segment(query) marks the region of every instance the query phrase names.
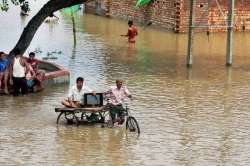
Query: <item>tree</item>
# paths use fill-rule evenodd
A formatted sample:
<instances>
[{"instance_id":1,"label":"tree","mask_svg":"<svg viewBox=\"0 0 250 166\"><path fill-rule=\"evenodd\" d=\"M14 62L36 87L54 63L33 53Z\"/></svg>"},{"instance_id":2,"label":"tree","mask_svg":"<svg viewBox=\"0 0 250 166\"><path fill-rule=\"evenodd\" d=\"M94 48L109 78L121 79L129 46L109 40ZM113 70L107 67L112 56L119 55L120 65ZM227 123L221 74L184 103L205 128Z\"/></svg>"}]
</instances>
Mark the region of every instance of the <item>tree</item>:
<instances>
[{"instance_id":1,"label":"tree","mask_svg":"<svg viewBox=\"0 0 250 166\"><path fill-rule=\"evenodd\" d=\"M28 23L26 27L24 29L18 41L15 46L12 50L9 55L10 60L11 59L13 58L13 54L12 53L14 49L20 49L21 53L24 53L30 44L36 32L45 19L52 13L56 11L64 8L73 6L79 4L87 2L91 0L49 0ZM4 4L1 4L1 9L7 11L8 9L8 2L7 0L3 0ZM24 0L11 0L14 4L14 2L18 2L17 5L21 5L24 3L26 3L29 9L28 2Z\"/></svg>"}]
</instances>

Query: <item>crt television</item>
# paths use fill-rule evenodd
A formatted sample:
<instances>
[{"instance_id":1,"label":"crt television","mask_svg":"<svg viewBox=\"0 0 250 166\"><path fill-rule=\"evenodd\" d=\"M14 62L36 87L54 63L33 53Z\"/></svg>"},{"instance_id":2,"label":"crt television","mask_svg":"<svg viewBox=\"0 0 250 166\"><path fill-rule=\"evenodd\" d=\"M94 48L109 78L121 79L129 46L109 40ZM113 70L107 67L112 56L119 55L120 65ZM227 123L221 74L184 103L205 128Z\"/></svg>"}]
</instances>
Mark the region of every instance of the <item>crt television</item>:
<instances>
[{"instance_id":1,"label":"crt television","mask_svg":"<svg viewBox=\"0 0 250 166\"><path fill-rule=\"evenodd\" d=\"M89 107L99 106L103 106L103 94L101 93L96 93L96 95L94 95L91 93L85 93L84 96L84 106Z\"/></svg>"}]
</instances>

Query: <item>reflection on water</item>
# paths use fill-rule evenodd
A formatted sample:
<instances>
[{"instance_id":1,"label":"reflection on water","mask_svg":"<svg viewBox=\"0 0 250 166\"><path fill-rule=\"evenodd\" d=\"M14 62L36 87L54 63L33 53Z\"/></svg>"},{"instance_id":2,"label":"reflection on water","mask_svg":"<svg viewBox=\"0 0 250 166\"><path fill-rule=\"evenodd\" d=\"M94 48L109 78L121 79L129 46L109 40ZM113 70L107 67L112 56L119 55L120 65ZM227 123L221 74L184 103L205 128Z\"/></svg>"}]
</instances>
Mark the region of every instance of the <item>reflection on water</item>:
<instances>
[{"instance_id":1,"label":"reflection on water","mask_svg":"<svg viewBox=\"0 0 250 166\"><path fill-rule=\"evenodd\" d=\"M60 19L58 24L44 24L40 27L27 52L39 48L44 52L36 54L40 59L48 53L58 49L63 52L54 62L58 63L69 69L71 73L71 86L79 75L84 77L87 85L99 92L106 90L118 78L124 79L135 98L130 104L134 116L138 119L142 132L139 138L129 135L125 132L124 127L115 127L114 129L102 128L98 126L69 126L62 124L56 125L57 114L53 110L67 94L69 85L58 85L46 88L43 92L22 97L15 98L7 96L0 96L0 165L29 165L249 165L250 137L250 116L249 112L250 82L250 60L249 33L234 33L234 55L232 68L225 68L225 56L226 34L222 33L212 34L208 37L205 33L200 33L195 36L194 47L193 67L188 69L185 64L186 60L187 35L161 32L144 27L139 27L139 35L135 46L128 45L126 39L119 36L127 31L127 25L125 21L103 18L91 15L76 15L77 45L73 47L72 25L70 16L58 12ZM10 50L17 40L22 29L30 18L21 19L14 9L7 13L0 13L1 24L0 29L3 38L0 38L1 49L5 51ZM13 22L8 22L9 18L13 18Z\"/></svg>"}]
</instances>

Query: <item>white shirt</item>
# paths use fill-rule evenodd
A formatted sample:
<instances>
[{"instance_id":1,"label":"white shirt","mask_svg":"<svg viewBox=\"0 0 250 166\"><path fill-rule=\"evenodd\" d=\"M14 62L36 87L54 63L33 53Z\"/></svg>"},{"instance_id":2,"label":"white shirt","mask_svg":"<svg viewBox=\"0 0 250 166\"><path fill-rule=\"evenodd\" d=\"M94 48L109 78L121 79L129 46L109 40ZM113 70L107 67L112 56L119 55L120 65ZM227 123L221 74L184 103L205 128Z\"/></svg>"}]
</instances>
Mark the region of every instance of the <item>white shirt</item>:
<instances>
[{"instance_id":1,"label":"white shirt","mask_svg":"<svg viewBox=\"0 0 250 166\"><path fill-rule=\"evenodd\" d=\"M117 86L112 86L109 91L108 90L106 95L109 99L109 102L114 105L122 104L123 100L128 96L130 95L130 94L127 88L125 87L127 86L123 86L119 89L118 90Z\"/></svg>"},{"instance_id":2,"label":"white shirt","mask_svg":"<svg viewBox=\"0 0 250 166\"><path fill-rule=\"evenodd\" d=\"M20 77L25 77L25 67L22 66L20 62L20 59L22 58L19 57L14 59L13 70L13 77L17 77L22 78Z\"/></svg>"},{"instance_id":3,"label":"white shirt","mask_svg":"<svg viewBox=\"0 0 250 166\"><path fill-rule=\"evenodd\" d=\"M75 85L73 86L72 87L72 88L69 93L69 96L68 96L71 100L81 102L79 103L84 104L84 93L88 92L92 92L92 90L88 87L84 85L83 85L81 90L80 91L78 90L76 85Z\"/></svg>"}]
</instances>

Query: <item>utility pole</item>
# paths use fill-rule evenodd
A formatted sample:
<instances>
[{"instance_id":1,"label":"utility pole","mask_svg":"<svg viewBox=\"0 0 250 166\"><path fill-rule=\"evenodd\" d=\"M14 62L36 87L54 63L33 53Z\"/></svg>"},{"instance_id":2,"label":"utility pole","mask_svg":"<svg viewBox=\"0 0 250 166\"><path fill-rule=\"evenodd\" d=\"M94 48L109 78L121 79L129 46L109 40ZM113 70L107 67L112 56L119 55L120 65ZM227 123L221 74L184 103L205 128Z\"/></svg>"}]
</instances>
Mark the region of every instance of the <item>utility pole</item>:
<instances>
[{"instance_id":1,"label":"utility pole","mask_svg":"<svg viewBox=\"0 0 250 166\"><path fill-rule=\"evenodd\" d=\"M190 67L192 66L192 56L193 40L194 35L195 21L195 8L196 0L190 0L190 6L189 21L189 26L188 41L187 59L187 66Z\"/></svg>"},{"instance_id":2,"label":"utility pole","mask_svg":"<svg viewBox=\"0 0 250 166\"><path fill-rule=\"evenodd\" d=\"M227 66L231 66L232 64L232 57L233 47L232 49L233 45L233 27L234 11L234 7L235 1L233 0L229 0L228 3L228 17L227 34L227 47L226 60L226 64Z\"/></svg>"}]
</instances>

